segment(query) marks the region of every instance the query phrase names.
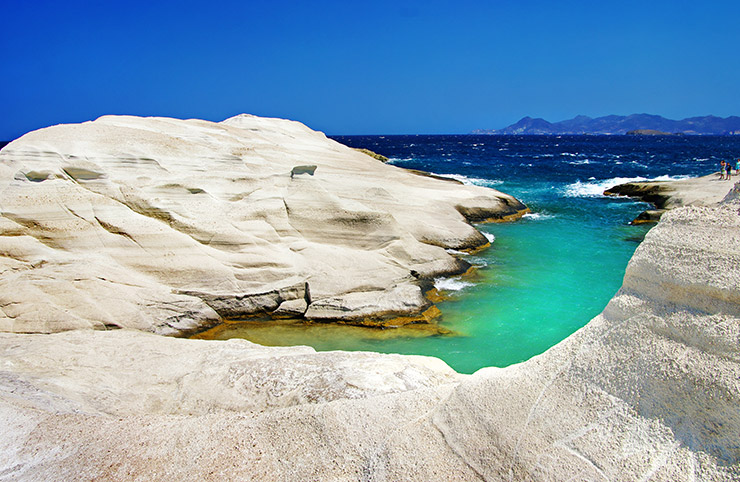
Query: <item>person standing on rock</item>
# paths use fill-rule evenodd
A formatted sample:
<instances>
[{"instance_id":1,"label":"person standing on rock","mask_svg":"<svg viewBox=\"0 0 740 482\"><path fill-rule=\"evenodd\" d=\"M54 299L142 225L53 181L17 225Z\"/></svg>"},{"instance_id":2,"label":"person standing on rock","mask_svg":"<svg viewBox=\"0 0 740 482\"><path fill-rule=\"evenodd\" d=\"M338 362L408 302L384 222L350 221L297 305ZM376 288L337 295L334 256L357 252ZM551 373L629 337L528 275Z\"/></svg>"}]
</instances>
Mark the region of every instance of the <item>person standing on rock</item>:
<instances>
[{"instance_id":1,"label":"person standing on rock","mask_svg":"<svg viewBox=\"0 0 740 482\"><path fill-rule=\"evenodd\" d=\"M736 175L740 174L740 158L738 159L737 160L735 168L736 174Z\"/></svg>"},{"instance_id":2,"label":"person standing on rock","mask_svg":"<svg viewBox=\"0 0 740 482\"><path fill-rule=\"evenodd\" d=\"M730 181L732 169L732 165L731 161L727 161L729 162L726 162L726 179Z\"/></svg>"},{"instance_id":3,"label":"person standing on rock","mask_svg":"<svg viewBox=\"0 0 740 482\"><path fill-rule=\"evenodd\" d=\"M725 166L726 164L724 160L721 160L720 165L720 169L719 174L720 172L720 178L718 179L723 180L724 178Z\"/></svg>"}]
</instances>

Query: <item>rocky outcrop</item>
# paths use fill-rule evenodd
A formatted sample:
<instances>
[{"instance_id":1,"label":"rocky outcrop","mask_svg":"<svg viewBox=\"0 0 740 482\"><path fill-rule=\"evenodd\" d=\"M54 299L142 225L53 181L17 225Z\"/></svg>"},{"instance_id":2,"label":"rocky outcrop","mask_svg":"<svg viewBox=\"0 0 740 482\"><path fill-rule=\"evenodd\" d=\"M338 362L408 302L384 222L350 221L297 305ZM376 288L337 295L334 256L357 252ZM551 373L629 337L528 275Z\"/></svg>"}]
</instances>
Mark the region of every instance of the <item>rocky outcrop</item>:
<instances>
[{"instance_id":1,"label":"rocky outcrop","mask_svg":"<svg viewBox=\"0 0 740 482\"><path fill-rule=\"evenodd\" d=\"M296 316L325 321L380 322L389 317L421 321L430 304L421 291L425 279L466 271L467 264L445 251L483 246L488 241L470 223L471 219L516 217L527 209L519 201L498 191L419 176L339 144L297 122L242 115L217 123L195 120L109 116L81 124L54 126L27 134L0 150L0 332L53 332L81 328L124 327L164 334L180 334L202 329L222 319L258 315Z\"/></svg>"},{"instance_id":2,"label":"rocky outcrop","mask_svg":"<svg viewBox=\"0 0 740 482\"><path fill-rule=\"evenodd\" d=\"M384 156L374 152L368 149L362 148L354 148L356 151L364 153L374 158L375 159L385 163L386 163L390 160L388 158Z\"/></svg>"},{"instance_id":3,"label":"rocky outcrop","mask_svg":"<svg viewBox=\"0 0 740 482\"><path fill-rule=\"evenodd\" d=\"M663 213L667 210L683 206L705 206L715 204L723 200L732 186L728 181L719 179L717 173L706 176L679 180L630 182L618 185L606 190L603 194L609 196L625 196L637 198L645 202L652 203L656 209L648 210L640 214L632 223L637 224L658 221Z\"/></svg>"},{"instance_id":4,"label":"rocky outcrop","mask_svg":"<svg viewBox=\"0 0 740 482\"><path fill-rule=\"evenodd\" d=\"M0 334L0 478L11 480L389 480L469 480L554 481L577 480L652 481L740 481L740 287L740 203L735 192L721 205L684 207L667 212L639 246L627 268L623 286L601 314L565 341L532 360L503 369L489 367L469 376L455 374L441 362L432 358L343 352L316 353L307 347L266 348L237 339L223 342L166 338L127 330L105 332L86 330L47 335Z\"/></svg>"}]
</instances>

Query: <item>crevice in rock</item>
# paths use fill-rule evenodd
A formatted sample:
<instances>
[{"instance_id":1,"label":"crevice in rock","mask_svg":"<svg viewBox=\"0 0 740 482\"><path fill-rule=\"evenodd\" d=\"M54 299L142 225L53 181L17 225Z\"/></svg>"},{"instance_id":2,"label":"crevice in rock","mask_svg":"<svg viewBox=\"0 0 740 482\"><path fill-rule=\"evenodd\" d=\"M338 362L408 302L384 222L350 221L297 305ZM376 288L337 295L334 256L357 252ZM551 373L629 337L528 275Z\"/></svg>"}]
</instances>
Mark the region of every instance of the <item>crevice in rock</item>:
<instances>
[{"instance_id":1,"label":"crevice in rock","mask_svg":"<svg viewBox=\"0 0 740 482\"><path fill-rule=\"evenodd\" d=\"M106 222L95 216L96 221L100 224L100 226L108 232L112 234L124 237L138 246L145 251L149 251L143 246L135 239L128 233Z\"/></svg>"}]
</instances>

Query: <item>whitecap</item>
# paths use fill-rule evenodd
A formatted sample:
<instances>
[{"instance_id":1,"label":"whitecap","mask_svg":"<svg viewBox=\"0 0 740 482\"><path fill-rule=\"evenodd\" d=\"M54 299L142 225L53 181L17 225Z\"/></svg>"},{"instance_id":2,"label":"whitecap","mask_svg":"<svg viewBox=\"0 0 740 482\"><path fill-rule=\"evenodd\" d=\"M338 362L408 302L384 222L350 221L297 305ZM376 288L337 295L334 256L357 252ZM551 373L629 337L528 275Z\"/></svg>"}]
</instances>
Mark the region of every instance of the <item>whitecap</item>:
<instances>
[{"instance_id":1,"label":"whitecap","mask_svg":"<svg viewBox=\"0 0 740 482\"><path fill-rule=\"evenodd\" d=\"M677 175L673 176L666 175L662 176L659 176L655 178L654 178L650 180L657 181L673 181L677 180L688 179L692 177L693 176L685 175Z\"/></svg>"},{"instance_id":2,"label":"whitecap","mask_svg":"<svg viewBox=\"0 0 740 482\"><path fill-rule=\"evenodd\" d=\"M444 291L459 291L468 287L473 286L473 283L463 281L459 279L453 278L435 278L434 285L437 290Z\"/></svg>"},{"instance_id":3,"label":"whitecap","mask_svg":"<svg viewBox=\"0 0 740 482\"><path fill-rule=\"evenodd\" d=\"M492 233L484 232L486 231L481 231L481 232L488 241L490 243L494 243L495 239L495 237Z\"/></svg>"}]
</instances>

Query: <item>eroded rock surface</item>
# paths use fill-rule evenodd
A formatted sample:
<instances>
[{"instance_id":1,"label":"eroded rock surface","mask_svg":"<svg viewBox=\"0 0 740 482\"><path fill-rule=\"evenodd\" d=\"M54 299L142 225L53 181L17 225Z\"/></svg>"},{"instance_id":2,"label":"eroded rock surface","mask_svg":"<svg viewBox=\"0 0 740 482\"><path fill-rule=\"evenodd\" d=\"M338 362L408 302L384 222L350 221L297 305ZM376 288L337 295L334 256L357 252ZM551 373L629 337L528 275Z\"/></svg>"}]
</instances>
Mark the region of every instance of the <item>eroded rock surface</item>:
<instances>
[{"instance_id":1,"label":"eroded rock surface","mask_svg":"<svg viewBox=\"0 0 740 482\"><path fill-rule=\"evenodd\" d=\"M85 330L49 335L0 334L0 480L287 480L441 481L452 480L525 481L740 481L740 241L740 201L731 195L723 205L681 208L668 212L639 246L627 268L623 286L602 313L565 341L532 360L503 369L489 367L469 376L455 374L441 362L431 358L344 352L316 353L307 347L267 348L236 340L226 342L174 339L126 330L107 332Z\"/></svg>"},{"instance_id":2,"label":"eroded rock surface","mask_svg":"<svg viewBox=\"0 0 740 482\"><path fill-rule=\"evenodd\" d=\"M465 249L487 243L465 216L500 218L522 214L526 208L514 198L494 190L420 176L382 162L333 141L297 122L241 115L222 122L109 116L81 124L55 126L25 134L0 152L0 332L53 332L81 328L125 327L165 334L185 333L214 324L221 318L277 312L283 315L352 320L418 314L430 307L420 290L419 279L465 271L466 265L446 252L444 248Z\"/></svg>"}]
</instances>

